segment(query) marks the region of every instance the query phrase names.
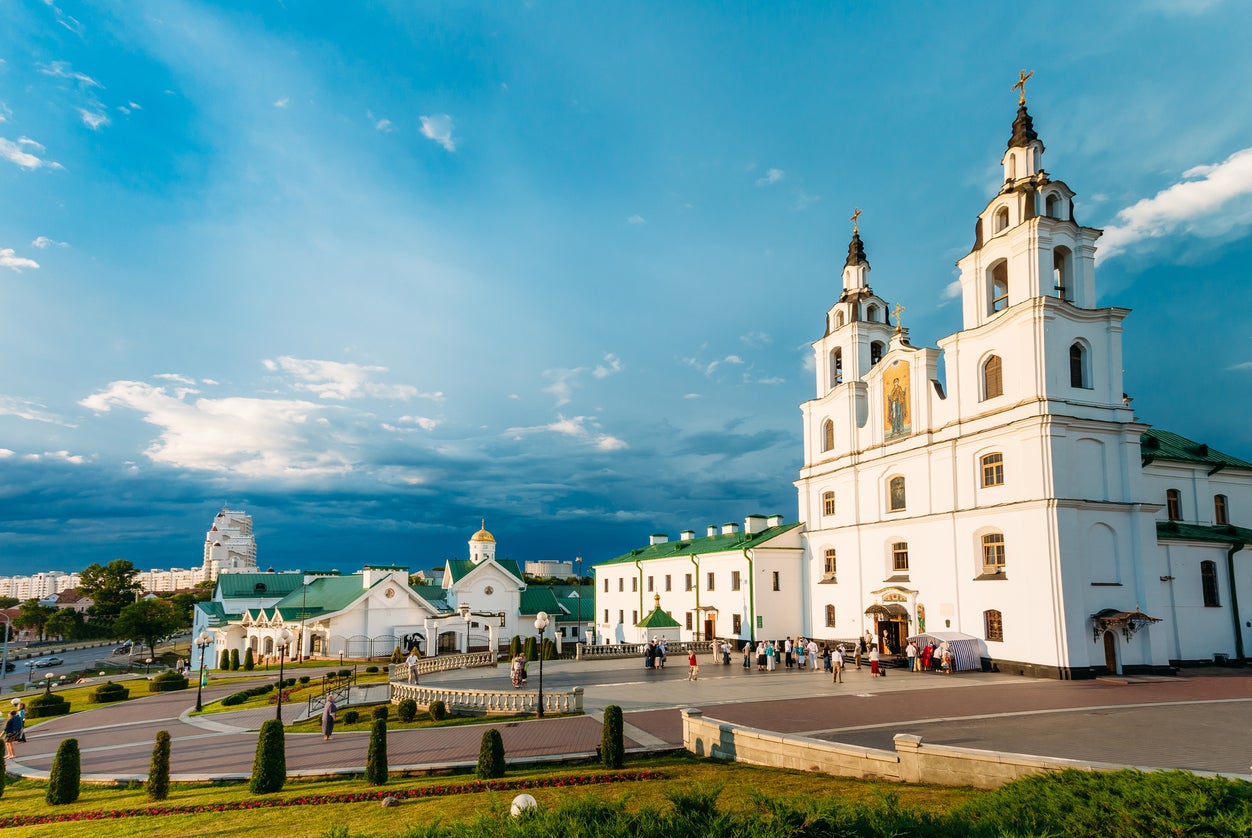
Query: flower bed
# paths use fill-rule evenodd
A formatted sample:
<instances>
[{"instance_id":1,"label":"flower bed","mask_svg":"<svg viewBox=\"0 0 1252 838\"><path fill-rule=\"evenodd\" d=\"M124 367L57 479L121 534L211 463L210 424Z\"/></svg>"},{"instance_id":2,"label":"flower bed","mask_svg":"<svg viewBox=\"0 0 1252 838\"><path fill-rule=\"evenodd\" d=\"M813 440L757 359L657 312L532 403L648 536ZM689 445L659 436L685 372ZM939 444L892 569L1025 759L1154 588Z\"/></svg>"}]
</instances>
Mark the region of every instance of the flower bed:
<instances>
[{"instance_id":1,"label":"flower bed","mask_svg":"<svg viewBox=\"0 0 1252 838\"><path fill-rule=\"evenodd\" d=\"M638 770L599 775L560 777L528 780L500 780L474 781L408 789L392 789L321 794L307 794L285 799L265 798L227 803L151 807L111 810L94 810L75 812L0 817L0 828L68 822L115 819L134 817L195 814L270 808L380 801L389 796L404 800L477 793L488 791L521 791L549 788L565 788L657 779L662 779L664 775L657 771Z\"/></svg>"}]
</instances>

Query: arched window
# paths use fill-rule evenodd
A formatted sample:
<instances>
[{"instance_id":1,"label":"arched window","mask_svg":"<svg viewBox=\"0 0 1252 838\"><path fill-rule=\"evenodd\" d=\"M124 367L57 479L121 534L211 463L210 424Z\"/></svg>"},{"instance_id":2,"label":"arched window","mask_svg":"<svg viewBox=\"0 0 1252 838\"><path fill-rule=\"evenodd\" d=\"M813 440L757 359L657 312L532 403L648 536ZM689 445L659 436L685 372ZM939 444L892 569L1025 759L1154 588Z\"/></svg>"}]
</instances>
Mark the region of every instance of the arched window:
<instances>
[{"instance_id":1,"label":"arched window","mask_svg":"<svg viewBox=\"0 0 1252 838\"><path fill-rule=\"evenodd\" d=\"M982 475L982 484L983 488L1004 485L1003 459L1002 453L997 452L984 455L980 459Z\"/></svg>"},{"instance_id":2,"label":"arched window","mask_svg":"<svg viewBox=\"0 0 1252 838\"><path fill-rule=\"evenodd\" d=\"M1217 525L1225 525L1229 523L1228 506L1228 500L1226 495L1222 494L1214 495L1214 520Z\"/></svg>"},{"instance_id":3,"label":"arched window","mask_svg":"<svg viewBox=\"0 0 1252 838\"><path fill-rule=\"evenodd\" d=\"M1174 521L1182 521L1181 496L1180 490L1174 489L1168 489L1166 494L1167 504L1167 515L1169 520Z\"/></svg>"},{"instance_id":4,"label":"arched window","mask_svg":"<svg viewBox=\"0 0 1252 838\"><path fill-rule=\"evenodd\" d=\"M992 355L985 363L983 367L983 400L1003 395L1002 362L1000 357Z\"/></svg>"},{"instance_id":5,"label":"arched window","mask_svg":"<svg viewBox=\"0 0 1252 838\"><path fill-rule=\"evenodd\" d=\"M877 364L882 358L885 353L885 348L883 343L879 341L875 341L871 343L870 350L870 355L871 365Z\"/></svg>"},{"instance_id":6,"label":"arched window","mask_svg":"<svg viewBox=\"0 0 1252 838\"><path fill-rule=\"evenodd\" d=\"M1057 219L1061 218L1061 207L1062 205L1060 196L1057 192L1052 192L1047 195L1045 199L1045 216Z\"/></svg>"},{"instance_id":7,"label":"arched window","mask_svg":"<svg viewBox=\"0 0 1252 838\"><path fill-rule=\"evenodd\" d=\"M1200 563L1203 598L1205 607L1220 607L1218 595L1217 568L1215 561L1207 560Z\"/></svg>"},{"instance_id":8,"label":"arched window","mask_svg":"<svg viewBox=\"0 0 1252 838\"><path fill-rule=\"evenodd\" d=\"M833 577L836 573L837 569L836 548L827 548L824 552L824 566L823 575L827 577Z\"/></svg>"},{"instance_id":9,"label":"arched window","mask_svg":"<svg viewBox=\"0 0 1252 838\"><path fill-rule=\"evenodd\" d=\"M1059 246L1053 250L1053 269L1054 291L1057 297L1062 300L1068 301L1072 300L1072 253L1067 247Z\"/></svg>"},{"instance_id":10,"label":"arched window","mask_svg":"<svg viewBox=\"0 0 1252 838\"><path fill-rule=\"evenodd\" d=\"M993 229L995 233L999 233L1007 229L1009 225L1009 211L1007 207L1001 207L996 211Z\"/></svg>"},{"instance_id":11,"label":"arched window","mask_svg":"<svg viewBox=\"0 0 1252 838\"><path fill-rule=\"evenodd\" d=\"M834 425L832 420L826 419L822 426L822 452L833 450L834 445Z\"/></svg>"},{"instance_id":12,"label":"arched window","mask_svg":"<svg viewBox=\"0 0 1252 838\"><path fill-rule=\"evenodd\" d=\"M991 287L990 314L1006 309L1009 304L1009 290L1007 261L1001 260L991 267L990 271Z\"/></svg>"},{"instance_id":13,"label":"arched window","mask_svg":"<svg viewBox=\"0 0 1252 838\"><path fill-rule=\"evenodd\" d=\"M896 542L892 544L892 569L896 572L907 572L909 569L909 563L908 546L907 542Z\"/></svg>"},{"instance_id":14,"label":"arched window","mask_svg":"<svg viewBox=\"0 0 1252 838\"><path fill-rule=\"evenodd\" d=\"M826 627L833 627L836 625L835 614L835 606L831 604L825 605L825 623Z\"/></svg>"},{"instance_id":15,"label":"arched window","mask_svg":"<svg viewBox=\"0 0 1252 838\"><path fill-rule=\"evenodd\" d=\"M830 378L832 387L842 383L843 371L841 348L834 348L830 354Z\"/></svg>"},{"instance_id":16,"label":"arched window","mask_svg":"<svg viewBox=\"0 0 1252 838\"><path fill-rule=\"evenodd\" d=\"M1077 342L1071 345L1069 352L1071 386L1077 388L1092 389L1089 370L1089 360L1087 351L1081 343Z\"/></svg>"},{"instance_id":17,"label":"arched window","mask_svg":"<svg viewBox=\"0 0 1252 838\"><path fill-rule=\"evenodd\" d=\"M1001 612L997 610L989 610L984 612L984 618L985 640L991 641L1003 642L1004 639L1002 617Z\"/></svg>"},{"instance_id":18,"label":"arched window","mask_svg":"<svg viewBox=\"0 0 1252 838\"><path fill-rule=\"evenodd\" d=\"M823 515L828 516L833 516L836 512L836 506L835 493L832 491L823 492L822 498L823 506Z\"/></svg>"},{"instance_id":19,"label":"arched window","mask_svg":"<svg viewBox=\"0 0 1252 838\"><path fill-rule=\"evenodd\" d=\"M866 314L866 320L869 322L876 322L878 318L878 308L876 304L871 304L867 307Z\"/></svg>"},{"instance_id":20,"label":"arched window","mask_svg":"<svg viewBox=\"0 0 1252 838\"><path fill-rule=\"evenodd\" d=\"M905 478L902 476L895 476L889 482L889 511L900 511L906 508Z\"/></svg>"},{"instance_id":21,"label":"arched window","mask_svg":"<svg viewBox=\"0 0 1252 838\"><path fill-rule=\"evenodd\" d=\"M1003 572L1005 564L1005 545L1003 533L996 532L982 535L983 573L998 573Z\"/></svg>"},{"instance_id":22,"label":"arched window","mask_svg":"<svg viewBox=\"0 0 1252 838\"><path fill-rule=\"evenodd\" d=\"M841 310L835 314L835 328L840 328L844 326L845 322L844 314Z\"/></svg>"}]
</instances>

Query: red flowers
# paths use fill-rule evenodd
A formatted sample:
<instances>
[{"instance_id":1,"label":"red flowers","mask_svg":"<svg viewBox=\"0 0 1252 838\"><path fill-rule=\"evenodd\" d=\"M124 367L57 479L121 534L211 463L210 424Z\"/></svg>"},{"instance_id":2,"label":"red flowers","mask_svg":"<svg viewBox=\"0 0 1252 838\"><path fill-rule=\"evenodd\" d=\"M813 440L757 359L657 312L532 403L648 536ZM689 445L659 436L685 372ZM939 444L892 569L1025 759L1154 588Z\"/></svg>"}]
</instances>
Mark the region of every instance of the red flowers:
<instances>
[{"instance_id":1,"label":"red flowers","mask_svg":"<svg viewBox=\"0 0 1252 838\"><path fill-rule=\"evenodd\" d=\"M110 810L99 810L41 815L21 815L0 818L0 828L78 821L113 819L133 817L207 813L293 806L379 801L388 796L404 799L413 799L495 791L517 791L546 788L557 788L659 779L664 776L658 771L620 771L612 774L563 777L526 780L499 780L477 781L420 788L304 795L287 799L265 798L226 803Z\"/></svg>"}]
</instances>

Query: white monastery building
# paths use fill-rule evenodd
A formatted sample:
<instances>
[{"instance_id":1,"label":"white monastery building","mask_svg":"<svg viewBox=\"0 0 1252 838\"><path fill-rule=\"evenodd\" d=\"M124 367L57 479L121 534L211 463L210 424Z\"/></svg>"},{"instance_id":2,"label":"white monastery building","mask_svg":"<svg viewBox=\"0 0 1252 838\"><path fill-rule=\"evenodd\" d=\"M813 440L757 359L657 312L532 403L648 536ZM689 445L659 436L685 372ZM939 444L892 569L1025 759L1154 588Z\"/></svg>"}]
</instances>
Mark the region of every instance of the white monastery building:
<instances>
[{"instance_id":1,"label":"white monastery building","mask_svg":"<svg viewBox=\"0 0 1252 838\"><path fill-rule=\"evenodd\" d=\"M780 639L788 635L847 642L869 630L885 647L898 652L909 637L938 634L971 642L983 667L1048 677L1083 678L1108 672L1151 671L1224 657L1243 659L1252 624L1252 570L1237 570L1252 531L1232 522L1252 515L1252 464L1138 421L1123 390L1122 333L1129 309L1097 306L1095 252L1101 231L1076 222L1071 188L1043 169L1043 148L1025 104L1024 90L1003 162L1003 185L977 217L973 248L959 263L963 327L933 348L913 346L899 316L870 286L870 265L856 219L838 294L826 313L824 333L812 344L816 363L815 397L801 405L805 456L796 485L801 525L754 517L698 539L689 530L675 542L655 534L650 545L596 566L596 619L601 637L634 642L645 595L660 594L660 605L683 626L682 639Z\"/></svg>"}]
</instances>

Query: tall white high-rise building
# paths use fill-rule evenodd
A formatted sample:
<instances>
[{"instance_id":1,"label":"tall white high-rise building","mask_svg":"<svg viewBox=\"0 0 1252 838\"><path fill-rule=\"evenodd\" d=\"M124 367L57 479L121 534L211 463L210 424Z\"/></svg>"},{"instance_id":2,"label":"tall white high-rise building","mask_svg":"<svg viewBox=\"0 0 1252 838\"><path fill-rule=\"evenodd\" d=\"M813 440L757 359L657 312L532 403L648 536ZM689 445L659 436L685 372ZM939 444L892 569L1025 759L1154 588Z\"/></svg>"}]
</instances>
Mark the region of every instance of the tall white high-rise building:
<instances>
[{"instance_id":1,"label":"tall white high-rise building","mask_svg":"<svg viewBox=\"0 0 1252 838\"><path fill-rule=\"evenodd\" d=\"M216 580L220 573L251 572L257 570L257 554L251 516L246 513L223 508L215 517L211 528L206 534L202 572L202 578Z\"/></svg>"}]
</instances>

